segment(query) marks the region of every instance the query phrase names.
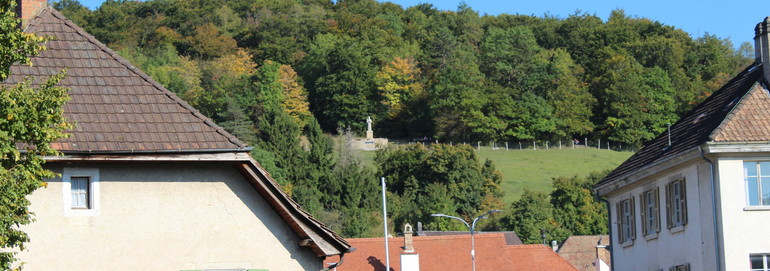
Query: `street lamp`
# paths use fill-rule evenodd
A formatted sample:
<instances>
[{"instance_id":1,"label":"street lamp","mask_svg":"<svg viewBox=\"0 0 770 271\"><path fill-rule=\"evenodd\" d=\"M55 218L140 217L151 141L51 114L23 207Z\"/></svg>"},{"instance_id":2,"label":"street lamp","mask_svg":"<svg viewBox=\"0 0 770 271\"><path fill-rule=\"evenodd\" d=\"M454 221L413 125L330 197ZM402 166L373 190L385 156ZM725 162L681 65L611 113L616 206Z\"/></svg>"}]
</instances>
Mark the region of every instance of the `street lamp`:
<instances>
[{"instance_id":1,"label":"street lamp","mask_svg":"<svg viewBox=\"0 0 770 271\"><path fill-rule=\"evenodd\" d=\"M445 217L455 219L463 222L470 230L472 246L471 250L472 262L472 270L474 271L476 270L475 259L475 245L474 234L476 223L479 219L485 218L489 215L496 212L500 212L502 210L491 210L486 213L482 215L477 217L473 220L471 224L470 224L463 219L458 217L441 214L431 214L432 217Z\"/></svg>"}]
</instances>

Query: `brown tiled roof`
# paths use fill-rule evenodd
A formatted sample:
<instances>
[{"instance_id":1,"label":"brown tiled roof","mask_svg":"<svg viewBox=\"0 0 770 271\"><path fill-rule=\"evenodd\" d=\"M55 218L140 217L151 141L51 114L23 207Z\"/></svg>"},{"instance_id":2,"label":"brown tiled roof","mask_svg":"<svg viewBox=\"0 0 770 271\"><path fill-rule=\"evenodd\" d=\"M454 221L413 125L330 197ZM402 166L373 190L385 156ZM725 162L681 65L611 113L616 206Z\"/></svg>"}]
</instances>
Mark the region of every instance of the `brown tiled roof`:
<instances>
[{"instance_id":1,"label":"brown tiled roof","mask_svg":"<svg viewBox=\"0 0 770 271\"><path fill-rule=\"evenodd\" d=\"M599 248L605 251L599 255L603 261L609 265L611 265L611 253L609 249L609 235L589 235L585 236L569 236L558 250L558 254L579 270L584 271L591 271L595 270L593 263L597 256L597 247L600 241L606 248Z\"/></svg>"},{"instance_id":2,"label":"brown tiled roof","mask_svg":"<svg viewBox=\"0 0 770 271\"><path fill-rule=\"evenodd\" d=\"M647 167L694 149L703 144L710 141L735 141L744 142L761 140L765 141L770 140L770 115L767 111L767 97L761 98L754 96L767 95L761 63L747 68L718 90L671 126L671 146L668 146L668 135L666 131L647 144L613 171L595 186L600 187L629 175Z\"/></svg>"},{"instance_id":3,"label":"brown tiled roof","mask_svg":"<svg viewBox=\"0 0 770 271\"><path fill-rule=\"evenodd\" d=\"M577 270L566 261L548 247L541 245L507 245L504 233L488 233L475 235L476 263L477 270L482 271L513 270L546 270L550 271L561 270ZM424 271L467 270L471 269L471 259L470 254L471 244L470 235L432 236L417 236L413 237L414 254L419 254L420 270ZM343 263L337 270L362 271L366 270L385 271L384 238L352 238L347 240L357 250L345 256ZM388 238L391 270L397 271L401 270L400 256L403 251L404 237ZM334 262L339 259L330 259L325 262Z\"/></svg>"},{"instance_id":4,"label":"brown tiled roof","mask_svg":"<svg viewBox=\"0 0 770 271\"><path fill-rule=\"evenodd\" d=\"M116 152L245 150L247 146L142 72L51 7L45 7L40 14L31 20L26 32L54 38L45 45L48 49L32 59L32 65L16 65L11 68L11 75L4 84L12 84L22 81L25 76L32 76L37 83L62 70L67 70L67 75L58 85L69 89L70 101L64 106L65 118L75 125L70 137L53 143L56 149L66 152Z\"/></svg>"}]
</instances>

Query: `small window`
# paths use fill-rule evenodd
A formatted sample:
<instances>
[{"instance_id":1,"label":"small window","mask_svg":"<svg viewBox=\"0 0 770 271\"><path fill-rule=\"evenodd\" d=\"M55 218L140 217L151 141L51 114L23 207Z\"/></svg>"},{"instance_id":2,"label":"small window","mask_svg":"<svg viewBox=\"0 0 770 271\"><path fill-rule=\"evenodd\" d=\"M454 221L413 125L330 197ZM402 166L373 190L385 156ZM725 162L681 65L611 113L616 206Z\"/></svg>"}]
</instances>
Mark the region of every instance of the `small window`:
<instances>
[{"instance_id":1,"label":"small window","mask_svg":"<svg viewBox=\"0 0 770 271\"><path fill-rule=\"evenodd\" d=\"M655 189L648 190L642 193L641 198L641 217L643 221L642 226L643 235L647 236L655 234L660 231L659 212L659 189L655 188Z\"/></svg>"},{"instance_id":2,"label":"small window","mask_svg":"<svg viewBox=\"0 0 770 271\"><path fill-rule=\"evenodd\" d=\"M686 225L687 223L686 184L684 179L680 179L667 184L666 189L667 203L667 225L669 229Z\"/></svg>"},{"instance_id":3,"label":"small window","mask_svg":"<svg viewBox=\"0 0 770 271\"><path fill-rule=\"evenodd\" d=\"M90 181L90 177L70 177L71 183L71 191L72 195L71 208L76 209L90 209L91 205L90 203L91 199L90 187L91 187Z\"/></svg>"},{"instance_id":4,"label":"small window","mask_svg":"<svg viewBox=\"0 0 770 271\"><path fill-rule=\"evenodd\" d=\"M671 267L670 270L671 271L690 271L690 265L688 264L682 264L684 265L679 265Z\"/></svg>"},{"instance_id":5,"label":"small window","mask_svg":"<svg viewBox=\"0 0 770 271\"><path fill-rule=\"evenodd\" d=\"M62 176L62 185L63 207L65 216L92 216L97 215L100 207L99 182L99 170L94 168L64 168Z\"/></svg>"},{"instance_id":6,"label":"small window","mask_svg":"<svg viewBox=\"0 0 770 271\"><path fill-rule=\"evenodd\" d=\"M634 198L633 197L621 201L616 204L618 229L619 235L619 244L627 244L632 242L635 238L635 229Z\"/></svg>"},{"instance_id":7,"label":"small window","mask_svg":"<svg viewBox=\"0 0 770 271\"><path fill-rule=\"evenodd\" d=\"M744 173L747 191L747 202L748 206L770 206L770 162L744 162Z\"/></svg>"},{"instance_id":8,"label":"small window","mask_svg":"<svg viewBox=\"0 0 770 271\"><path fill-rule=\"evenodd\" d=\"M770 254L757 254L753 255L750 255L750 259L751 271L770 271Z\"/></svg>"}]
</instances>

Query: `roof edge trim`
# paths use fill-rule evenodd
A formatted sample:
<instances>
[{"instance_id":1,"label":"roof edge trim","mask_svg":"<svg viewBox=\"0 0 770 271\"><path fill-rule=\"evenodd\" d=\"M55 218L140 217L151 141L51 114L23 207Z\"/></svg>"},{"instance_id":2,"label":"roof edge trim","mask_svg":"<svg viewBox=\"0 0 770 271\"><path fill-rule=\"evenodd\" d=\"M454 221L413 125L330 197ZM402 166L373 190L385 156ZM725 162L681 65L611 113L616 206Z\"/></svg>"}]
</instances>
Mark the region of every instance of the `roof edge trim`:
<instances>
[{"instance_id":1,"label":"roof edge trim","mask_svg":"<svg viewBox=\"0 0 770 271\"><path fill-rule=\"evenodd\" d=\"M602 180L604 183L595 187L595 190L600 197L606 196L609 192L617 190L641 179L664 170L678 166L684 163L700 157L699 146L685 151L677 155L672 156L659 160L628 173L609 179ZM662 167L661 169L654 172L647 172L652 168L659 167L673 160L677 160L678 159L682 160ZM626 180L628 183L620 184L617 183L622 180Z\"/></svg>"}]
</instances>

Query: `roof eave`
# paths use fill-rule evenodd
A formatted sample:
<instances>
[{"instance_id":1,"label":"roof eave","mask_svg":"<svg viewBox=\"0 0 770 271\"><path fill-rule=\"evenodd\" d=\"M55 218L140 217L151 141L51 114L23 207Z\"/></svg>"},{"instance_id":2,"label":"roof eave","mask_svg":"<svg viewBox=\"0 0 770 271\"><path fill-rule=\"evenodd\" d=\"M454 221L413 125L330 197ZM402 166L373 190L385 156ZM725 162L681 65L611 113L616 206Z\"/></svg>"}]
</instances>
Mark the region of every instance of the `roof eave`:
<instances>
[{"instance_id":1,"label":"roof eave","mask_svg":"<svg viewBox=\"0 0 770 271\"><path fill-rule=\"evenodd\" d=\"M244 148L226 149L175 149L163 150L165 149L157 150L69 150L59 151L63 154L68 155L86 155L119 154L123 155L130 154L135 154L139 155L148 154L166 154L189 153L223 153L246 152L250 152L254 147L242 147Z\"/></svg>"},{"instance_id":2,"label":"roof eave","mask_svg":"<svg viewBox=\"0 0 770 271\"><path fill-rule=\"evenodd\" d=\"M661 159L631 172L612 178L604 180L604 183L595 187L595 190L598 196L603 197L626 187L657 173L673 168L696 159L700 158L700 147L696 147L685 151L680 154Z\"/></svg>"}]
</instances>

